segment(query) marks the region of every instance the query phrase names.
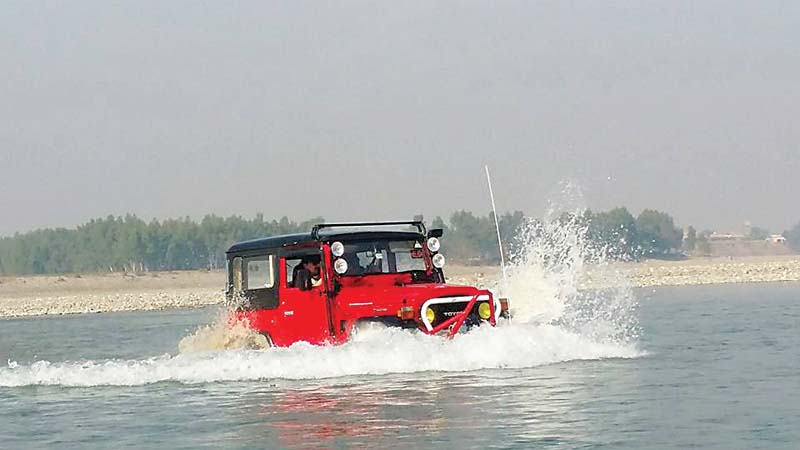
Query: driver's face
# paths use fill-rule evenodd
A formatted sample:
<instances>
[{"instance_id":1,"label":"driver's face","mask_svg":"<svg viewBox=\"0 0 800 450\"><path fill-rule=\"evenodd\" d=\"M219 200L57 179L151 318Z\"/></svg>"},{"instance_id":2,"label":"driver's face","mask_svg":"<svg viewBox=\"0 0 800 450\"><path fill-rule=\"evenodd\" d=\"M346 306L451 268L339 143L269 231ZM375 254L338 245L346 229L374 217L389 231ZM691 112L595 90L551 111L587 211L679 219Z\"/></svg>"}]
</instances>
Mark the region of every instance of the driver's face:
<instances>
[{"instance_id":1,"label":"driver's face","mask_svg":"<svg viewBox=\"0 0 800 450\"><path fill-rule=\"evenodd\" d=\"M317 263L313 262L309 262L304 265L305 269L309 271L312 275L318 275L319 273L320 265Z\"/></svg>"}]
</instances>

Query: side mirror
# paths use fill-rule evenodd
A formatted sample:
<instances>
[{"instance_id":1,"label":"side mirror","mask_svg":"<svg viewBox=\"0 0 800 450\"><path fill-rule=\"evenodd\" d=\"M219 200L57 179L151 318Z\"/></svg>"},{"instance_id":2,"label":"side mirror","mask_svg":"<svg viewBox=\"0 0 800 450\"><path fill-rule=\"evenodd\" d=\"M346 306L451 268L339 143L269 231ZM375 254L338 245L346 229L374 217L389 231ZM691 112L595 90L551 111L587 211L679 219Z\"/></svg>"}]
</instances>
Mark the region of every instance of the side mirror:
<instances>
[{"instance_id":1,"label":"side mirror","mask_svg":"<svg viewBox=\"0 0 800 450\"><path fill-rule=\"evenodd\" d=\"M297 271L293 283L294 287L304 291L312 289L311 273L306 269L301 269Z\"/></svg>"},{"instance_id":2,"label":"side mirror","mask_svg":"<svg viewBox=\"0 0 800 450\"><path fill-rule=\"evenodd\" d=\"M443 229L439 228L435 228L437 229L430 229L427 236L428 238L433 237L439 238L442 237L443 233Z\"/></svg>"}]
</instances>

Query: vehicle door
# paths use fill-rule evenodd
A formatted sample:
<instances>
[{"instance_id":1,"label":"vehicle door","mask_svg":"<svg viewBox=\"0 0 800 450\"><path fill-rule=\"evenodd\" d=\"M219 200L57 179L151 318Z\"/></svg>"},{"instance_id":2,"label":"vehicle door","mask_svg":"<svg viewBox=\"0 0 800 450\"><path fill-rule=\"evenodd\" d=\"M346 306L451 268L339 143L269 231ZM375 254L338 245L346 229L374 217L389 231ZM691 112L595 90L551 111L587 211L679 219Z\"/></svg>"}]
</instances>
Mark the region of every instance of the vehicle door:
<instances>
[{"instance_id":1,"label":"vehicle door","mask_svg":"<svg viewBox=\"0 0 800 450\"><path fill-rule=\"evenodd\" d=\"M238 256L233 259L232 270L232 297L236 299L237 306L243 310L242 316L246 317L251 327L263 333L268 333L273 341L281 339L275 335L276 318L278 305L277 260L277 255L266 253Z\"/></svg>"},{"instance_id":2,"label":"vehicle door","mask_svg":"<svg viewBox=\"0 0 800 450\"><path fill-rule=\"evenodd\" d=\"M327 298L324 283L309 289L303 289L299 286L295 286L295 278L300 267L301 258L310 253L307 251L299 253L288 253L280 259L281 293L281 302L280 309L282 313L281 321L284 334L293 341L304 341L314 344L321 344L326 342L330 336ZM319 255L319 250L315 249L314 254Z\"/></svg>"}]
</instances>

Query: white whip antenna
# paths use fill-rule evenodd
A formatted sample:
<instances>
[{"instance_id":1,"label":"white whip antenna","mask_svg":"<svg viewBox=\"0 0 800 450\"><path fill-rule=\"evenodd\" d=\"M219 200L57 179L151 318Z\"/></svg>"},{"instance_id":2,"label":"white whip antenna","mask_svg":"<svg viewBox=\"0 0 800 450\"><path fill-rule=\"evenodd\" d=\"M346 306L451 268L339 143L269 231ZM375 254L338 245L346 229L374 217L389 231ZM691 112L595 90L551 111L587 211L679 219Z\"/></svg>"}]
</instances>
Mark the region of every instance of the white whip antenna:
<instances>
[{"instance_id":1,"label":"white whip antenna","mask_svg":"<svg viewBox=\"0 0 800 450\"><path fill-rule=\"evenodd\" d=\"M503 279L503 285L504 289L507 289L507 278L504 254L501 238L497 213L495 203L492 186L488 165L485 165L485 169L487 181L491 202L494 218L499 250L501 262L501 266Z\"/></svg>"}]
</instances>

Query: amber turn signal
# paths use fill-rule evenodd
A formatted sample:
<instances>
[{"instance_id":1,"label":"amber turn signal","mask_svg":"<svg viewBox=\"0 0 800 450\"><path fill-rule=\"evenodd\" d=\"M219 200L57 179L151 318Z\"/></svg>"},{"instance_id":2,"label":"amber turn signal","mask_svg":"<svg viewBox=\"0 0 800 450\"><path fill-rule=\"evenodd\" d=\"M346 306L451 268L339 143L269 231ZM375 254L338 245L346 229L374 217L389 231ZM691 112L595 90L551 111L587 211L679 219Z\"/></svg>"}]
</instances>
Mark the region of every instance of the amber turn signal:
<instances>
[{"instance_id":1,"label":"amber turn signal","mask_svg":"<svg viewBox=\"0 0 800 450\"><path fill-rule=\"evenodd\" d=\"M408 306L403 306L405 307L401 307L398 311L397 316L403 320L412 320L414 317L414 311L412 307Z\"/></svg>"}]
</instances>

